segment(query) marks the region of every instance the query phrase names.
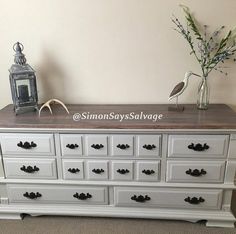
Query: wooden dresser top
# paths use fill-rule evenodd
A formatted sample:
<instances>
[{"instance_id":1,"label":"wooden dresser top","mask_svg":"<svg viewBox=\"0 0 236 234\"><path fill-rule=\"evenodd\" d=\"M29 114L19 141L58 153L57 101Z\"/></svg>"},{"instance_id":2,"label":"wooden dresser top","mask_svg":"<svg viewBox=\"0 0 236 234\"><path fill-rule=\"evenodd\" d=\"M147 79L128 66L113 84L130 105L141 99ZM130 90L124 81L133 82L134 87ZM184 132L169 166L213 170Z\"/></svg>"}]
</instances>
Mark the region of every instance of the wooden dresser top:
<instances>
[{"instance_id":1,"label":"wooden dresser top","mask_svg":"<svg viewBox=\"0 0 236 234\"><path fill-rule=\"evenodd\" d=\"M37 112L33 113L27 113L16 116L13 110L13 105L8 105L0 111L0 128L35 128L82 129L236 129L236 114L229 106L222 104L211 104L208 110L205 111L196 109L196 105L190 104L185 104L185 110L182 112L178 112L168 111L168 105L164 104L143 104L133 105L126 104L128 105L67 105L70 112L68 115L61 106L56 105L52 107L54 115L50 115L49 111L45 109L41 112L41 117L39 117ZM162 119L155 121L149 119L131 120L123 120L123 121L107 119L101 120L86 120L74 121L72 116L76 113L85 113L85 115L93 114L97 115L102 114L107 114L106 117L110 113L112 115L133 113L133 116L137 114L143 113L143 118L147 115L153 114L156 115L163 115Z\"/></svg>"}]
</instances>

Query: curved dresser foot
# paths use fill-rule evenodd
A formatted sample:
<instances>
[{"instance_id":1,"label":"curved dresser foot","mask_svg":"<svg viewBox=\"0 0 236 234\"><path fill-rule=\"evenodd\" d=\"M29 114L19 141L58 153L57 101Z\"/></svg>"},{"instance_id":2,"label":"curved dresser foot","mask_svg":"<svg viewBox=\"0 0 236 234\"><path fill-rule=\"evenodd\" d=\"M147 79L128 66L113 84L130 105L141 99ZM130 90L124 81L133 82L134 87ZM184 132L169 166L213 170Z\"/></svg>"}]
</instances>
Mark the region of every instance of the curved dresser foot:
<instances>
[{"instance_id":1,"label":"curved dresser foot","mask_svg":"<svg viewBox=\"0 0 236 234\"><path fill-rule=\"evenodd\" d=\"M8 219L17 220L21 220L22 218L21 214L9 213L0 213L0 219Z\"/></svg>"},{"instance_id":2,"label":"curved dresser foot","mask_svg":"<svg viewBox=\"0 0 236 234\"><path fill-rule=\"evenodd\" d=\"M212 221L207 221L206 224L207 227L221 227L230 228L234 228L235 226L235 221L220 221L216 220L218 221L210 220Z\"/></svg>"}]
</instances>

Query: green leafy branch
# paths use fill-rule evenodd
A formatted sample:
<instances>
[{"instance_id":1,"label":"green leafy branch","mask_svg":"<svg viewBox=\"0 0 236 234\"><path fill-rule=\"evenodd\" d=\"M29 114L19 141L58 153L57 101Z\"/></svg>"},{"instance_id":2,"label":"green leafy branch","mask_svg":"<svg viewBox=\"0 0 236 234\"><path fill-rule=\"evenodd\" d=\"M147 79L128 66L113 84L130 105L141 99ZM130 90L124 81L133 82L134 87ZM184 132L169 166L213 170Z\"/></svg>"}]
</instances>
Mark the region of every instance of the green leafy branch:
<instances>
[{"instance_id":1,"label":"green leafy branch","mask_svg":"<svg viewBox=\"0 0 236 234\"><path fill-rule=\"evenodd\" d=\"M181 5L182 8L185 14L185 18L187 22L187 26L185 28L183 25L174 15L172 18L172 22L176 25L175 30L183 36L187 41L191 49L190 55L194 55L201 67L202 72L204 77L207 77L209 73L213 70L215 70L224 74L227 75L227 73L223 72L224 67L219 66L219 63L224 63L224 61L233 58L234 62L236 59L234 57L236 50L236 45L235 41L236 35L236 31L230 30L227 35L220 40L218 38L221 32L225 27L223 26L218 29L214 31L209 38L207 32L207 27L208 26L204 25L204 35L203 35L196 22L188 7Z\"/></svg>"}]
</instances>

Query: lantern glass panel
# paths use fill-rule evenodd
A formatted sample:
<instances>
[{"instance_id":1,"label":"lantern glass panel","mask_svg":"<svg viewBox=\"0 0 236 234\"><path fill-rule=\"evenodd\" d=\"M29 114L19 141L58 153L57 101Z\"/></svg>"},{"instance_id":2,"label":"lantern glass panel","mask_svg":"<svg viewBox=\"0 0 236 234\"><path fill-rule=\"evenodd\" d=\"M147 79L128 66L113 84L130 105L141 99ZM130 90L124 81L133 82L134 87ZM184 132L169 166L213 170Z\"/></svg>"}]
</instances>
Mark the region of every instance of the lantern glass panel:
<instances>
[{"instance_id":1,"label":"lantern glass panel","mask_svg":"<svg viewBox=\"0 0 236 234\"><path fill-rule=\"evenodd\" d=\"M19 79L17 80L16 81L16 87L18 100L21 102L29 102L30 100L31 95L32 97L32 92L30 86L31 88L30 84L30 80L28 79Z\"/></svg>"}]
</instances>

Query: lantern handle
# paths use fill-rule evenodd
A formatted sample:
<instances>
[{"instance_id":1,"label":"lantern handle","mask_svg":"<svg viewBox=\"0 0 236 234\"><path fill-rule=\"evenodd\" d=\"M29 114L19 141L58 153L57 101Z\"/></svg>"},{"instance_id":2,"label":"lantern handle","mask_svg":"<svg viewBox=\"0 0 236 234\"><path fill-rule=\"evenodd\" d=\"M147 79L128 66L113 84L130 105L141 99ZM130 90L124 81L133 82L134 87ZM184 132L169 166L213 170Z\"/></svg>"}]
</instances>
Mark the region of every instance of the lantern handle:
<instances>
[{"instance_id":1,"label":"lantern handle","mask_svg":"<svg viewBox=\"0 0 236 234\"><path fill-rule=\"evenodd\" d=\"M22 52L24 49L23 43L22 45L20 42L16 42L13 46L13 50L16 52L17 52L16 48L17 44L20 48Z\"/></svg>"}]
</instances>

